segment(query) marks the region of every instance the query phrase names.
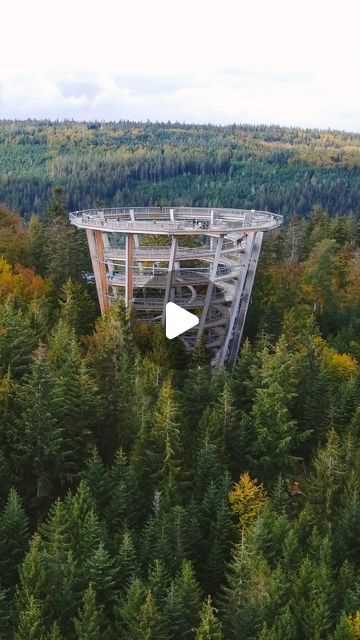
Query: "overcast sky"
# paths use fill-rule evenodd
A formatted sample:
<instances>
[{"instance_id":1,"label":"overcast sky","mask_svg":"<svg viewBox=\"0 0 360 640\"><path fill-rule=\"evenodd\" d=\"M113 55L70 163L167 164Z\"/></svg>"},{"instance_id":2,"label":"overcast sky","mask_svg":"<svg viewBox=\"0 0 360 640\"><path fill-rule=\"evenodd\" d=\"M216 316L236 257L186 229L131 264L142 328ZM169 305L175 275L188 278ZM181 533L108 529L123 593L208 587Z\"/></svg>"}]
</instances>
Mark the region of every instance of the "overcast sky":
<instances>
[{"instance_id":1,"label":"overcast sky","mask_svg":"<svg viewBox=\"0 0 360 640\"><path fill-rule=\"evenodd\" d=\"M182 0L178 2L171 0L60 0L3 0L1 11L0 64L0 118L59 118L114 120L125 119L225 123L271 123L309 127L334 128L360 132L360 53L359 36L360 12L358 0L272 0L218 0Z\"/></svg>"}]
</instances>

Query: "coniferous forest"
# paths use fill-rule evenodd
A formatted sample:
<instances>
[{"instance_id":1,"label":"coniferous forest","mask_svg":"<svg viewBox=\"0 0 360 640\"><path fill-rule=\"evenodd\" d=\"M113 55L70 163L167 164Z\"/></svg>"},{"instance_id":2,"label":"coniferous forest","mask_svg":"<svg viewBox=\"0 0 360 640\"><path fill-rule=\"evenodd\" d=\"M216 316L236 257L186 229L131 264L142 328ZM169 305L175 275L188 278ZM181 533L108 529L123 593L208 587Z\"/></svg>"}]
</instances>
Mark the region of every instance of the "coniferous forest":
<instances>
[{"instance_id":1,"label":"coniferous forest","mask_svg":"<svg viewBox=\"0 0 360 640\"><path fill-rule=\"evenodd\" d=\"M25 215L44 212L53 186L61 186L67 192L69 210L90 208L99 203L109 206L175 205L255 208L272 210L287 216L294 213L307 215L315 204L320 204L331 214L359 213L360 189L360 135L343 132L265 126L235 125L223 127L210 125L188 125L177 123L102 122L12 121L0 120L0 200Z\"/></svg>"},{"instance_id":2,"label":"coniferous forest","mask_svg":"<svg viewBox=\"0 0 360 640\"><path fill-rule=\"evenodd\" d=\"M109 153L95 143L104 125L29 123L1 123L2 142L11 135L14 141L0 152L13 168L2 170L0 218L0 639L11 640L355 640L360 638L360 289L359 158L359 136L269 128L178 127L178 143L168 157L168 138L178 126L142 125L148 140L131 149L134 124L106 125ZM188 355L179 340L167 341L160 327L143 327L119 304L103 317L99 314L84 236L68 223L67 209L94 203L97 196L108 204L187 202L193 204L252 205L287 212L287 225L265 238L242 347L233 375L224 370L212 372L204 347ZM245 157L235 160L240 148L224 148L239 134ZM42 161L61 142L70 152ZM122 152L111 142L113 133L127 141ZM86 133L90 153L79 167ZM193 163L194 170L178 169L185 162ZM65 188L51 191L52 179ZM54 178L45 173L53 161Z\"/></svg>"}]
</instances>

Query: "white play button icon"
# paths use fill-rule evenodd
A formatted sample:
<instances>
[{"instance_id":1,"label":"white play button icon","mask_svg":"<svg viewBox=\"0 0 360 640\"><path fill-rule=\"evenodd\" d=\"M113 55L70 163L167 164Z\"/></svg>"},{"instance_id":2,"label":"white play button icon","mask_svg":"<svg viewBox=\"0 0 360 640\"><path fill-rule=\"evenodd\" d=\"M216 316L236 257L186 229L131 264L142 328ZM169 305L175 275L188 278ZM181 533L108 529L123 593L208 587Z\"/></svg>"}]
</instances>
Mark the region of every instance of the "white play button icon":
<instances>
[{"instance_id":1,"label":"white play button icon","mask_svg":"<svg viewBox=\"0 0 360 640\"><path fill-rule=\"evenodd\" d=\"M195 315L185 310L175 303L170 302L166 304L166 336L168 339L172 339L194 327L199 323L199 318Z\"/></svg>"}]
</instances>

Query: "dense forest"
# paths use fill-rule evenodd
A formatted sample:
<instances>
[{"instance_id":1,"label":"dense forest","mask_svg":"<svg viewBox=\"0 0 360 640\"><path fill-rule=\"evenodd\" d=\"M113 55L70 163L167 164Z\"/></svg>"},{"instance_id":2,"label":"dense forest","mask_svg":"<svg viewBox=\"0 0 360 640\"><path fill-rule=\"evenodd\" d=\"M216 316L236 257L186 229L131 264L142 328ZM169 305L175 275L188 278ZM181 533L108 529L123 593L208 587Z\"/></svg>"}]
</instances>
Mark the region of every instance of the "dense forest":
<instances>
[{"instance_id":1,"label":"dense forest","mask_svg":"<svg viewBox=\"0 0 360 640\"><path fill-rule=\"evenodd\" d=\"M49 200L52 187L58 185L67 190L69 209L74 210L92 207L100 202L107 206L154 205L225 206L273 210L287 217L291 214L307 215L315 204L320 204L331 214L360 214L360 135L343 132L260 126L226 126L140 123L123 121L116 123L85 122L17 121L1 120L0 125L0 200L27 217L32 213L41 213Z\"/></svg>"},{"instance_id":2,"label":"dense forest","mask_svg":"<svg viewBox=\"0 0 360 640\"><path fill-rule=\"evenodd\" d=\"M0 208L0 635L5 640L355 640L360 638L360 222L354 215L330 215L319 205L306 218L292 216L286 227L266 237L242 348L234 373L211 371L203 346L189 356L179 340L167 341L161 328L144 329L120 304L100 318L91 283L83 275L89 267L84 238L68 222L63 192L56 190L42 218L33 215L27 225L5 205ZM56 179L66 174L74 204L92 179L94 192L102 190L101 171L112 170L113 156L94 144L104 133L102 126L4 123L1 135L20 137L9 152L9 167L17 163L29 179L3 178L2 187L10 200L27 196L25 210L32 210L37 186L43 199L51 181L41 177L44 164L53 169ZM340 150L335 182L331 160L322 164L315 144L306 159L301 145L294 151L294 139L307 134L297 131L229 128L225 131L211 128L209 138L240 137L244 148L239 170L248 162L262 181L265 169L279 182L272 197L286 200L292 188L282 172L303 172L324 178L320 192L325 194L325 184L338 185L336 204L342 197L342 176L346 175L348 204L356 195L354 147L359 141L349 135L347 157ZM181 190L188 180L200 185L199 198L206 183L220 184L220 198L238 183L229 173L234 160L221 159L221 144L217 145L218 170L202 167L202 156L194 169L168 179ZM136 159L140 147L145 158L127 166L129 171L145 170L147 153L157 154L152 125L137 132L129 125L107 126L109 144L114 137L126 139L122 152ZM192 161L181 156L181 141L192 135L205 141L204 129L182 128L177 132L166 126L159 129L165 150L170 136L179 136L177 164ZM156 176L147 183L139 179L133 193L169 188ZM63 155L48 157L51 131L53 148L61 142ZM95 148L82 159L84 131ZM295 184L310 200L318 187L314 186ZM258 145L258 157L246 161L247 145ZM337 136L324 133L333 146Z\"/></svg>"}]
</instances>

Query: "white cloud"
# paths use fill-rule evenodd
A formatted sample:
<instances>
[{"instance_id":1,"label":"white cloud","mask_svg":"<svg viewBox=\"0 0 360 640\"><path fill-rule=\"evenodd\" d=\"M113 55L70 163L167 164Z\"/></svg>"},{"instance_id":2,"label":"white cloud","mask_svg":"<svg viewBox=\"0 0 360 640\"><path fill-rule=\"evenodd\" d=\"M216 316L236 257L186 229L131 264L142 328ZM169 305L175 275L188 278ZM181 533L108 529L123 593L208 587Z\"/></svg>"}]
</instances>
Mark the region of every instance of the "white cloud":
<instances>
[{"instance_id":1,"label":"white cloud","mask_svg":"<svg viewBox=\"0 0 360 640\"><path fill-rule=\"evenodd\" d=\"M340 5L330 0L291 2L283 0L245 2L241 0L223 0L222 4L209 0L185 0L181 3L161 0L130 2L126 0L104 0L100 3L64 0L60 4L43 0L14 0L2 8L2 23L6 25L0 43L0 117L34 117L102 119L130 118L224 123L231 122L258 122L341 128L360 131L360 86L358 81L360 66L358 39L359 10L356 0L344 0Z\"/></svg>"}]
</instances>

